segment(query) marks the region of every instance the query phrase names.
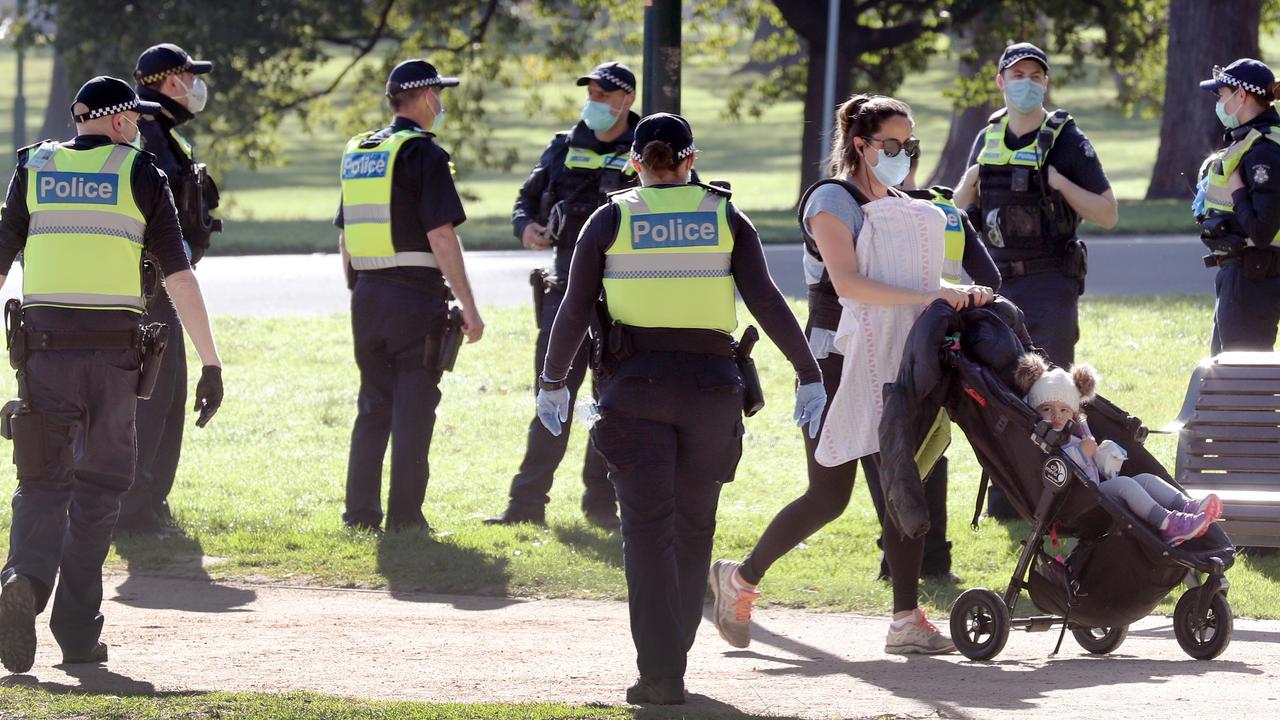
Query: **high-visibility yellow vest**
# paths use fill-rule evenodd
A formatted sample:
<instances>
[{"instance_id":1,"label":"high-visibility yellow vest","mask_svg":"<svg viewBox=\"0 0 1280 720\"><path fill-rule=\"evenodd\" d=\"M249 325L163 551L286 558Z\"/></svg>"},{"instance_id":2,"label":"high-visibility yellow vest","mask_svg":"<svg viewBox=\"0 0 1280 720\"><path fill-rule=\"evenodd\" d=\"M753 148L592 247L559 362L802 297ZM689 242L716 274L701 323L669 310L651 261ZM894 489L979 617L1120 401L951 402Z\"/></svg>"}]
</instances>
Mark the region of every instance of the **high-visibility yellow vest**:
<instances>
[{"instance_id":1,"label":"high-visibility yellow vest","mask_svg":"<svg viewBox=\"0 0 1280 720\"><path fill-rule=\"evenodd\" d=\"M404 266L439 267L434 255L426 251L397 251L393 244L391 224L391 201L394 166L398 153L406 141L419 137L430 137L427 133L417 130L399 130L379 142L370 144L365 142L379 131L371 131L354 136L347 143L342 160L341 175L345 246L351 258L352 267L357 270L372 270Z\"/></svg>"},{"instance_id":2,"label":"high-visibility yellow vest","mask_svg":"<svg viewBox=\"0 0 1280 720\"><path fill-rule=\"evenodd\" d=\"M564 163L565 167L570 170L611 170L618 171L627 176L634 175L634 171L629 162L629 154L626 150L613 153L601 153L588 149L570 146L566 153Z\"/></svg>"},{"instance_id":3,"label":"high-visibility yellow vest","mask_svg":"<svg viewBox=\"0 0 1280 720\"><path fill-rule=\"evenodd\" d=\"M1060 109L1046 115L1033 143L1016 151L1008 147L1005 141L1009 118L1003 109L992 116L983 137L983 146L977 160L979 167L979 202L985 239L995 250L1035 251L1049 256L1062 252L1067 242L1074 237L1079 218L1058 192L1049 188L1043 167L1050 151L1066 126L1072 122L1070 114ZM1045 206L1046 197L1056 201ZM1017 182L1015 178L1023 178L1026 182Z\"/></svg>"},{"instance_id":4,"label":"high-visibility yellow vest","mask_svg":"<svg viewBox=\"0 0 1280 720\"><path fill-rule=\"evenodd\" d=\"M141 314L145 307L141 267L146 221L135 200L131 184L132 171L139 154L134 148L113 143L81 151L49 143L28 155L27 204L30 215L27 241L24 251L23 304L29 307L43 306L100 310L127 310Z\"/></svg>"},{"instance_id":5,"label":"high-visibility yellow vest","mask_svg":"<svg viewBox=\"0 0 1280 720\"><path fill-rule=\"evenodd\" d=\"M1205 210L1215 210L1221 213L1234 214L1234 203L1229 187L1229 179L1237 171L1244 156L1260 138L1265 138L1280 145L1280 126L1261 129L1254 127L1242 138L1223 149L1211 154L1202 167L1209 180L1205 195ZM1280 240L1280 231L1273 240ZM1248 239L1248 244L1253 245L1252 239Z\"/></svg>"},{"instance_id":6,"label":"high-visibility yellow vest","mask_svg":"<svg viewBox=\"0 0 1280 720\"><path fill-rule=\"evenodd\" d=\"M615 321L630 326L650 328L712 329L731 333L737 326L731 255L734 242L727 218L727 197L696 185L661 188L634 188L610 196L621 212L616 239L606 253L603 286L609 315Z\"/></svg>"},{"instance_id":7,"label":"high-visibility yellow vest","mask_svg":"<svg viewBox=\"0 0 1280 720\"><path fill-rule=\"evenodd\" d=\"M959 284L963 279L963 258L966 238L964 229L962 213L951 199L941 192L930 189L930 201L947 215L944 230L945 243L942 271L942 279Z\"/></svg>"}]
</instances>

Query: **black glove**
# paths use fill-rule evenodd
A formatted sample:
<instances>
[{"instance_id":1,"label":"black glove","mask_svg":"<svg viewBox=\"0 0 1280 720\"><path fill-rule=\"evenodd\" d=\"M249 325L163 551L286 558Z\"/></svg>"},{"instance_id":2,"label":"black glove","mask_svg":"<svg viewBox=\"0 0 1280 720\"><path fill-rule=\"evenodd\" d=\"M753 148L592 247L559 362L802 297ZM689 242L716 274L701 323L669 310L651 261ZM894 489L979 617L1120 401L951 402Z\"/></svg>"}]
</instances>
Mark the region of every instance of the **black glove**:
<instances>
[{"instance_id":1,"label":"black glove","mask_svg":"<svg viewBox=\"0 0 1280 720\"><path fill-rule=\"evenodd\" d=\"M224 392L221 374L221 368L217 366L204 366L196 390L196 400L192 411L200 412L196 423L196 427L204 427L217 411L222 403Z\"/></svg>"}]
</instances>

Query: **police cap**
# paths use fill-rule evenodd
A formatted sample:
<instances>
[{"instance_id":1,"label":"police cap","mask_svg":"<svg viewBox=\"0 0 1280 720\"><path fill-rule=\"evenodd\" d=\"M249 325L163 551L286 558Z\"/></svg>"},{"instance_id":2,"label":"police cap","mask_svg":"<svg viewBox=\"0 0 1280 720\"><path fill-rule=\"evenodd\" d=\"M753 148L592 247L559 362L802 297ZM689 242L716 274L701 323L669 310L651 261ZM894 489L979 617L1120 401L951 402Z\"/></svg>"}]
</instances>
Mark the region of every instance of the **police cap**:
<instances>
[{"instance_id":1,"label":"police cap","mask_svg":"<svg viewBox=\"0 0 1280 720\"><path fill-rule=\"evenodd\" d=\"M588 85L590 81L595 80L608 92L622 90L628 93L635 93L636 81L634 73L624 64L617 62L606 62L597 66L588 74L578 78L576 85L581 86Z\"/></svg>"},{"instance_id":2,"label":"police cap","mask_svg":"<svg viewBox=\"0 0 1280 720\"><path fill-rule=\"evenodd\" d=\"M140 100L132 86L120 79L107 76L98 76L85 83L76 94L73 105L83 103L88 109L79 115L73 110L73 116L76 122L82 122L127 111L134 111L141 114L154 116L162 113L162 107L157 103Z\"/></svg>"},{"instance_id":3,"label":"police cap","mask_svg":"<svg viewBox=\"0 0 1280 720\"><path fill-rule=\"evenodd\" d=\"M162 80L168 75L186 72L194 74L204 74L210 72L213 66L211 62L192 59L184 49L171 43L162 43L148 48L138 57L133 75L136 81L141 85L151 85Z\"/></svg>"},{"instance_id":4,"label":"police cap","mask_svg":"<svg viewBox=\"0 0 1280 720\"><path fill-rule=\"evenodd\" d=\"M403 91L426 87L453 87L459 85L460 79L453 77L442 77L435 67L425 60L421 59L410 59L400 63L390 72L386 85L386 95L393 95Z\"/></svg>"},{"instance_id":5,"label":"police cap","mask_svg":"<svg viewBox=\"0 0 1280 720\"><path fill-rule=\"evenodd\" d=\"M1047 54L1034 44L1023 42L1007 46L1001 55L998 65L998 72L1003 72L1018 62L1025 59L1033 59L1043 66L1045 73L1049 72L1050 68Z\"/></svg>"},{"instance_id":6,"label":"police cap","mask_svg":"<svg viewBox=\"0 0 1280 720\"><path fill-rule=\"evenodd\" d=\"M1223 87L1241 88L1251 93L1268 98L1273 97L1272 88L1276 81L1273 71L1264 63L1256 59L1241 58L1224 68L1217 66L1213 67L1213 78L1200 83L1201 88L1214 92Z\"/></svg>"},{"instance_id":7,"label":"police cap","mask_svg":"<svg viewBox=\"0 0 1280 720\"><path fill-rule=\"evenodd\" d=\"M641 160L644 148L651 142L656 141L664 142L672 148L677 160L683 160L697 151L690 125L684 118L678 115L666 113L655 113L642 119L635 127L631 156L637 161Z\"/></svg>"}]
</instances>

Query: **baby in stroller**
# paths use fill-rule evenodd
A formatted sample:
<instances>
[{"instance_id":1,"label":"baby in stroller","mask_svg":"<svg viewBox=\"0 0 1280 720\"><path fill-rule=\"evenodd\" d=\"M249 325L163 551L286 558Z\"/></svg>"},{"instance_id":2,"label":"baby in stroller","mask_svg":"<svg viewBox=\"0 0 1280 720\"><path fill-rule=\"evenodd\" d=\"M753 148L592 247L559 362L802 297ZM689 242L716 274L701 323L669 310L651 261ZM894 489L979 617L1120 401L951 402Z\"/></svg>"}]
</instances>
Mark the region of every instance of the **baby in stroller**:
<instances>
[{"instance_id":1,"label":"baby in stroller","mask_svg":"<svg viewBox=\"0 0 1280 720\"><path fill-rule=\"evenodd\" d=\"M1051 369L1039 355L1028 352L1019 358L1015 379L1020 390L1026 394L1026 402L1057 431L1062 431L1071 422L1070 439L1062 448L1065 454L1084 470L1105 496L1128 507L1131 512L1159 530L1164 541L1171 545L1177 545L1204 534L1222 513L1223 504L1216 495L1210 494L1199 500L1189 497L1154 474L1142 473L1129 477L1118 474L1128 455L1123 448L1108 439L1099 445L1091 435L1080 405L1094 399L1100 377L1089 364L1074 364L1069 372L1058 368Z\"/></svg>"}]
</instances>

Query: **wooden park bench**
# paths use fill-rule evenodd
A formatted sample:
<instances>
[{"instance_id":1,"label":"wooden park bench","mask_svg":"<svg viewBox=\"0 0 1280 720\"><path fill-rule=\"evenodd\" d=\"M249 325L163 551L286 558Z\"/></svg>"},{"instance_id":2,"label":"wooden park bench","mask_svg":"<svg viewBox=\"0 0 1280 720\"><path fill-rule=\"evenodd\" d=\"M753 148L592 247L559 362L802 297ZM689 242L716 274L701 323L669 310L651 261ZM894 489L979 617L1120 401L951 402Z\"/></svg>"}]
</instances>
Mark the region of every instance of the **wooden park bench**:
<instances>
[{"instance_id":1,"label":"wooden park bench","mask_svg":"<svg viewBox=\"0 0 1280 720\"><path fill-rule=\"evenodd\" d=\"M1224 504L1224 529L1236 546L1280 547L1280 353L1240 352L1224 353L1205 361L1194 371L1180 416L1165 431L1178 433L1175 479L1195 498L1211 492L1218 494Z\"/></svg>"}]
</instances>

